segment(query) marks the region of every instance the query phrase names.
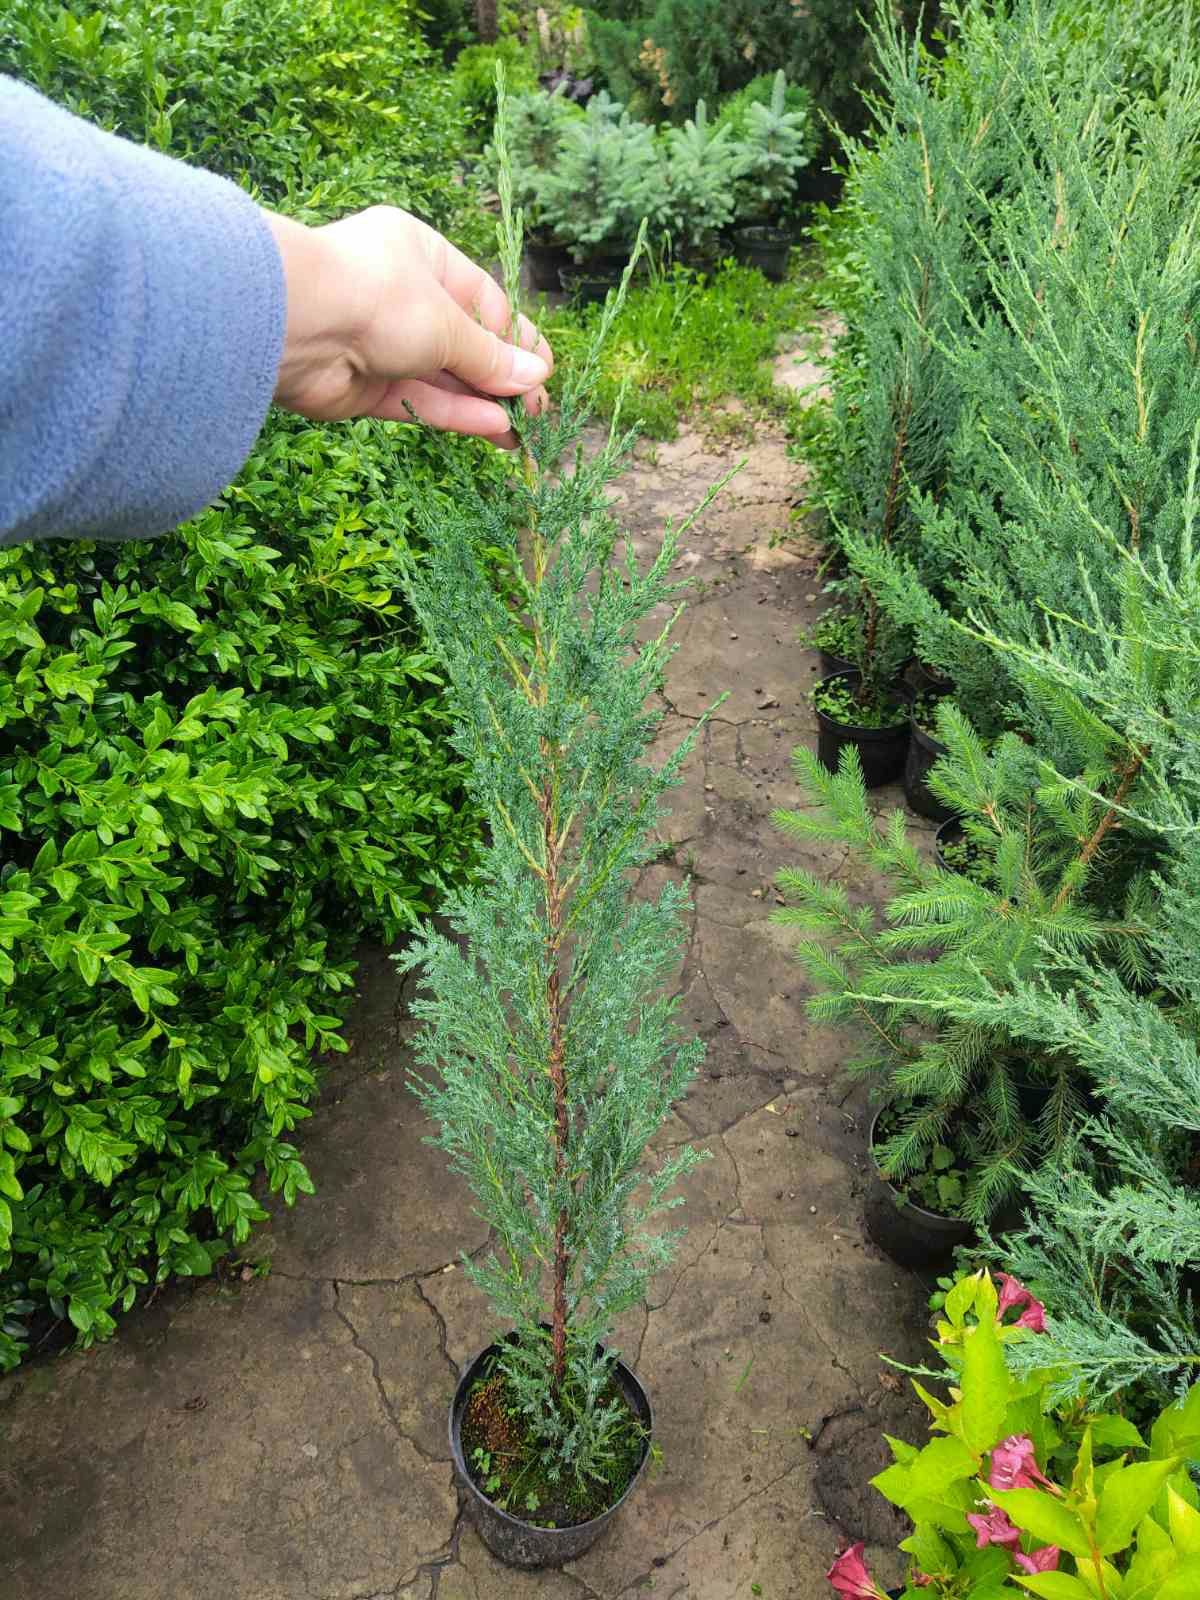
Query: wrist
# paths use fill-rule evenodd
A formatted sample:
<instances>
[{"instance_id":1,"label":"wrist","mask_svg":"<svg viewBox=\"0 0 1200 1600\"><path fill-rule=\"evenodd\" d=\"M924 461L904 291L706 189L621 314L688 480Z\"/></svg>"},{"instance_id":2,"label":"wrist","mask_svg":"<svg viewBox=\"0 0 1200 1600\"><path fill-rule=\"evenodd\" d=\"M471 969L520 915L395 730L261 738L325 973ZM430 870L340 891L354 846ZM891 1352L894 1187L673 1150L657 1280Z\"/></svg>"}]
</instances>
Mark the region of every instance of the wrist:
<instances>
[{"instance_id":1,"label":"wrist","mask_svg":"<svg viewBox=\"0 0 1200 1600\"><path fill-rule=\"evenodd\" d=\"M353 281L349 282L324 229L310 227L268 211L263 211L281 258L286 294L285 336L274 393L276 403L294 409L302 396L306 409L314 403L336 407L342 394L350 393L361 369L355 350L358 319L355 314Z\"/></svg>"}]
</instances>

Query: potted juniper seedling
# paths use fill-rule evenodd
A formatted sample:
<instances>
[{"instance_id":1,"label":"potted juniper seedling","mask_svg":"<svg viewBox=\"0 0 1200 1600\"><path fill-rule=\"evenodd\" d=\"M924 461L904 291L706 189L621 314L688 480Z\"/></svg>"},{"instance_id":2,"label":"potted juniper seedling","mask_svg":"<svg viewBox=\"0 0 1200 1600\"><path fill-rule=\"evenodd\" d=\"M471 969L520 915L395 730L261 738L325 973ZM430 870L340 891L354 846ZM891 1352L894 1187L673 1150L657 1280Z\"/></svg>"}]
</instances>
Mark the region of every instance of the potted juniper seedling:
<instances>
[{"instance_id":1,"label":"potted juniper seedling","mask_svg":"<svg viewBox=\"0 0 1200 1600\"><path fill-rule=\"evenodd\" d=\"M876 606L869 600L867 605L858 668L840 669L818 680L811 695L818 724L818 757L830 773L838 770L841 751L849 746L857 751L866 786L876 787L898 778L905 765L910 736L908 695L896 677L905 650L899 632L886 626Z\"/></svg>"},{"instance_id":2,"label":"potted juniper seedling","mask_svg":"<svg viewBox=\"0 0 1200 1600\"><path fill-rule=\"evenodd\" d=\"M614 432L592 461L576 450L567 471L555 471L565 448L577 444L596 370L596 350L565 379L559 414L532 419L511 407L525 466L506 499L481 490L448 448L449 496L423 515L427 552L410 567L410 595L454 691L456 746L467 762L469 792L491 828L475 882L443 902L449 934L427 924L400 962L422 972L417 1090L495 1242L489 1255L462 1265L491 1301L496 1337L467 1364L452 1401L449 1436L459 1478L480 1536L502 1560L532 1568L577 1558L604 1528L642 1475L652 1449L650 1398L609 1342L615 1319L643 1298L647 1279L670 1259L677 1235L658 1228L656 1214L680 1201L669 1193L701 1156L688 1148L655 1155L648 1147L701 1060L703 1046L677 1034L673 1002L658 993L681 949L685 887L669 884L655 902L633 898L630 873L653 856L660 798L677 780L686 747L657 770L644 757L660 715L646 707L670 652L667 627L639 645L638 626L673 596L677 536L668 528L656 559L641 565L611 516L607 492L632 442ZM521 228L502 180L501 253L514 314ZM597 347L615 317L624 283L598 320Z\"/></svg>"}]
</instances>

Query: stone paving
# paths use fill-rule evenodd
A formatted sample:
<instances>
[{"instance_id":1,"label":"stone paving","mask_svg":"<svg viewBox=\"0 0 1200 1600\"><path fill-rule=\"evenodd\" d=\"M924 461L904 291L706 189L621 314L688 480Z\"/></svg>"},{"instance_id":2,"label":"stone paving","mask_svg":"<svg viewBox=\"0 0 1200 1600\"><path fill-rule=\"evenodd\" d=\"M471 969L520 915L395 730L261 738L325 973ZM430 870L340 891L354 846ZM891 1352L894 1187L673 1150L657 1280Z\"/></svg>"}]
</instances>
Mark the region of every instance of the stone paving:
<instances>
[{"instance_id":1,"label":"stone paving","mask_svg":"<svg viewBox=\"0 0 1200 1600\"><path fill-rule=\"evenodd\" d=\"M671 444L642 447L618 494L642 550L741 454L746 467L688 535L680 569L697 581L669 675L661 748L670 747L722 691L729 696L704 730L674 799L661 862L644 873L647 892L668 875L690 874L696 908L678 981L685 1022L708 1041L707 1063L663 1137L711 1152L685 1183L685 1246L617 1341L652 1395L663 1460L591 1553L560 1572L517 1573L494 1562L460 1513L448 1457L445 1416L459 1366L491 1338L484 1305L454 1262L487 1242L407 1088L405 989L383 950L365 951L347 1064L338 1067L302 1143L319 1191L257 1235L248 1254L263 1267L166 1295L127 1318L116 1341L89 1354L31 1365L0 1387L0 1595L12 1600L604 1600L646 1595L665 1600L817 1600L839 1540L864 1537L878 1573L895 1581L897 1522L865 1481L886 1459L880 1431L913 1433L916 1417L880 1352L919 1357L924 1289L862 1238L862 1110L837 1076L846 1041L805 1018L805 987L784 931L770 923L774 871L799 856L770 826L771 809L798 803L788 755L815 735L806 693L816 670L794 635L815 610L815 556L792 517L800 473L777 433L762 427L742 453L688 431ZM814 849L805 863L869 895L873 886ZM781 356L779 378L802 385L819 376L819 367Z\"/></svg>"}]
</instances>

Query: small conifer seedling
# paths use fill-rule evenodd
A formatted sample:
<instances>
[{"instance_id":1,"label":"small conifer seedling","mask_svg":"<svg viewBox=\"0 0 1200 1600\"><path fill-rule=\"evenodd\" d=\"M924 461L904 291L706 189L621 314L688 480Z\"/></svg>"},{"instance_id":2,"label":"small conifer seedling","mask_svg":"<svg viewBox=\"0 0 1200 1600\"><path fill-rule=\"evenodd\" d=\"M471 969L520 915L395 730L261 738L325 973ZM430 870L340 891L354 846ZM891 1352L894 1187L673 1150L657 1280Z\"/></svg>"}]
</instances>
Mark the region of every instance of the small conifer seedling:
<instances>
[{"instance_id":1,"label":"small conifer seedling","mask_svg":"<svg viewBox=\"0 0 1200 1600\"><path fill-rule=\"evenodd\" d=\"M427 924L399 962L422 971L417 1090L492 1236L492 1250L463 1269L490 1298L498 1329L489 1383L497 1381L517 1440L504 1455L485 1451L489 1497L531 1522L581 1522L619 1497L649 1444L612 1382L614 1354L605 1347L617 1316L642 1299L648 1278L669 1261L677 1235L656 1226L656 1213L681 1202L669 1192L701 1157L689 1148L648 1156L650 1142L695 1072L703 1046L678 1035L674 1001L659 992L679 953L687 890L671 882L654 901L633 897L631 875L660 848L652 836L664 792L677 783L686 746L657 770L644 757L661 715L646 703L662 682L677 584L669 580L682 530L667 529L655 559L643 564L612 517L607 491L633 441L614 430L590 460L577 447L598 368L596 348L565 380L559 412L533 417L510 405L523 459L506 498L480 487L451 446L445 452L451 494L430 503L424 520L429 549L410 566L410 595L453 689L456 745L468 765L470 792L491 830L474 883L442 902L449 931ZM500 115L501 252L515 328L521 217L513 214ZM598 342L610 328L621 296L613 295L599 323ZM645 643L643 623L665 618Z\"/></svg>"}]
</instances>

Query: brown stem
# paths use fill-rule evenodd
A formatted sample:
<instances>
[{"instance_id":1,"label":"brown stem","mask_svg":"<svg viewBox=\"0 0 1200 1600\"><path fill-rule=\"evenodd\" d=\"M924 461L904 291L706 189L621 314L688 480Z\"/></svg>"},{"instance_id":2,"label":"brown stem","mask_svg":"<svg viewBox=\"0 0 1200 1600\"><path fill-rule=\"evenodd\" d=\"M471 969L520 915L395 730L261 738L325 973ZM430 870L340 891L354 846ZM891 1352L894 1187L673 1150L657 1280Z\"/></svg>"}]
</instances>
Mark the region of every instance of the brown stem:
<instances>
[{"instance_id":1,"label":"brown stem","mask_svg":"<svg viewBox=\"0 0 1200 1600\"><path fill-rule=\"evenodd\" d=\"M545 841L545 896L548 930L546 943L548 964L547 999L549 1034L548 1070L554 1093L554 1168L556 1181L562 1183L566 1169L569 1132L562 998L559 967L563 898L560 876L561 842L558 829L553 779L547 781L541 800ZM570 1263L565 1241L569 1217L565 1207L560 1210L555 1228L554 1273L552 1316L552 1392L557 1398L566 1376L567 1281Z\"/></svg>"},{"instance_id":2,"label":"brown stem","mask_svg":"<svg viewBox=\"0 0 1200 1600\"><path fill-rule=\"evenodd\" d=\"M1108 809L1083 847L1073 866L1084 868L1088 866L1108 834L1118 823L1121 808L1141 769L1149 752L1149 746L1142 746L1133 752L1119 771L1119 783ZM1052 912L1059 912L1071 894L1069 869L1068 875L1060 888L1052 905Z\"/></svg>"}]
</instances>

